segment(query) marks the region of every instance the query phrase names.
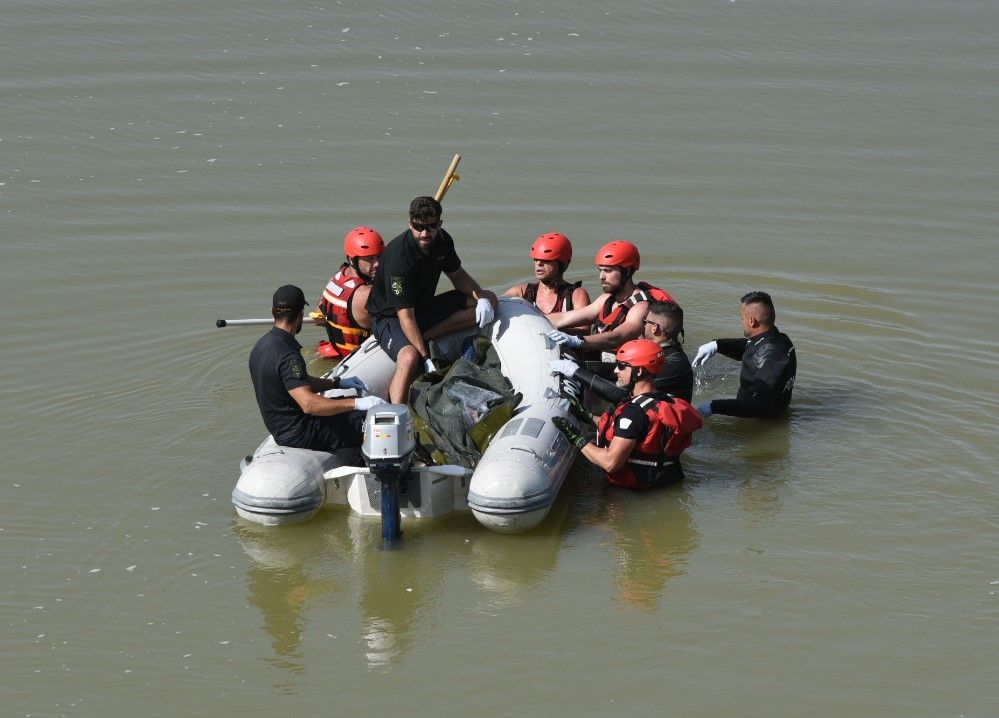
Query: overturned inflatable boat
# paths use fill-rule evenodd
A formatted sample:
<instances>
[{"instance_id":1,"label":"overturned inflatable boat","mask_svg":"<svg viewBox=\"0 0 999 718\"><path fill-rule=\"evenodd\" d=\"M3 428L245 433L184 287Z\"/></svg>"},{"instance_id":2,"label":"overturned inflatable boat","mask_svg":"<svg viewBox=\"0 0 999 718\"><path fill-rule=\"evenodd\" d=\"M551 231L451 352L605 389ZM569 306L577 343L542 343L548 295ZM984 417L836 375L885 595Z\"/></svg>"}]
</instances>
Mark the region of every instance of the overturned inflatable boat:
<instances>
[{"instance_id":1,"label":"overturned inflatable boat","mask_svg":"<svg viewBox=\"0 0 999 718\"><path fill-rule=\"evenodd\" d=\"M494 322L478 332L490 341L498 356L503 374L523 398L508 422L496 433L473 471L457 466L411 467L400 485L399 512L403 518L433 517L452 511L470 510L481 524L497 532L516 533L537 526L548 513L577 453L550 420L557 416L571 418L566 400L559 395L559 377L550 374L549 361L560 357L559 347L552 345L543 334L552 326L538 309L520 298L501 297ZM331 453L277 446L270 436L241 463L241 475L231 497L239 516L264 525L294 523L312 518L326 503L343 504L363 515L380 515L381 486L371 467L363 465L359 451ZM354 376L363 380L370 393L385 397L395 365L371 336L327 376ZM407 416L403 407L393 405L369 411L364 452L377 452L371 427L381 422L406 429ZM449 336L437 344L444 355L454 358L472 331Z\"/></svg>"}]
</instances>

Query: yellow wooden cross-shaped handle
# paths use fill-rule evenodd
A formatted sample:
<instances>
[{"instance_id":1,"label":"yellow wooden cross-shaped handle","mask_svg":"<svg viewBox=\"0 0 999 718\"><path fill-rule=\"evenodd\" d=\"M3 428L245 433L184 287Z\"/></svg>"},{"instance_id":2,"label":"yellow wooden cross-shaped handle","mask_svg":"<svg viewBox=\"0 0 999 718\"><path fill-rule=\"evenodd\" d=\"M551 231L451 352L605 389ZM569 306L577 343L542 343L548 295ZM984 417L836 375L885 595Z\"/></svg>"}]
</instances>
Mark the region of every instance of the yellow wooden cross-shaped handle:
<instances>
[{"instance_id":1,"label":"yellow wooden cross-shaped handle","mask_svg":"<svg viewBox=\"0 0 999 718\"><path fill-rule=\"evenodd\" d=\"M461 159L461 154L455 154L447 171L444 176L440 185L434 196L438 202L442 201L445 194L453 183L461 178L456 173L456 169Z\"/></svg>"}]
</instances>

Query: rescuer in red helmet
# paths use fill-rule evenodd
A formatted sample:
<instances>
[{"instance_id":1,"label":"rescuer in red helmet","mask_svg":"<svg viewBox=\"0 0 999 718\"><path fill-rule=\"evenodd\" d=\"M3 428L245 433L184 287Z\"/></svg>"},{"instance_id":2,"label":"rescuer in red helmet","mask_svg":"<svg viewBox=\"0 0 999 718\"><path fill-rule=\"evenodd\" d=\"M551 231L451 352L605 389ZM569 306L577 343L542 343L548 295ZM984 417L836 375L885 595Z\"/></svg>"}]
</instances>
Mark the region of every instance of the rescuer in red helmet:
<instances>
[{"instance_id":1,"label":"rescuer in red helmet","mask_svg":"<svg viewBox=\"0 0 999 718\"><path fill-rule=\"evenodd\" d=\"M377 231L369 227L360 226L349 230L344 239L344 249L346 260L327 284L317 304L318 312L311 315L317 325L325 326L329 338L317 347L317 351L326 358L342 358L353 352L370 333L371 320L365 305L385 247L382 237Z\"/></svg>"},{"instance_id":2,"label":"rescuer in red helmet","mask_svg":"<svg viewBox=\"0 0 999 718\"><path fill-rule=\"evenodd\" d=\"M538 281L519 284L507 290L504 295L523 298L535 305L545 314L564 312L588 305L591 300L581 281L570 283L564 280L564 274L572 258L572 244L566 235L554 231L539 236L531 247L530 255L534 262L534 274Z\"/></svg>"},{"instance_id":3,"label":"rescuer in red helmet","mask_svg":"<svg viewBox=\"0 0 999 718\"><path fill-rule=\"evenodd\" d=\"M572 444L579 448L586 459L603 469L609 483L635 489L646 489L676 483L684 477L678 456L691 444L693 433L702 426L701 417L687 401L655 390L654 379L664 365L663 347L650 339L636 339L624 343L616 352L615 372L618 386L627 389L629 395L614 408L601 416L597 422L597 443L591 442L568 420L560 416L553 418L553 422ZM575 403L573 412L580 421L594 419Z\"/></svg>"},{"instance_id":4,"label":"rescuer in red helmet","mask_svg":"<svg viewBox=\"0 0 999 718\"><path fill-rule=\"evenodd\" d=\"M643 332L643 323L651 301L675 301L667 292L644 282L634 283L634 273L640 268L640 256L636 245L624 240L614 240L600 247L595 257L602 293L595 301L581 308L549 315L550 320L556 329L546 333L551 340L572 349L593 350L611 354L625 342L641 336ZM593 323L593 333L580 337L559 330L578 325L582 323Z\"/></svg>"}]
</instances>

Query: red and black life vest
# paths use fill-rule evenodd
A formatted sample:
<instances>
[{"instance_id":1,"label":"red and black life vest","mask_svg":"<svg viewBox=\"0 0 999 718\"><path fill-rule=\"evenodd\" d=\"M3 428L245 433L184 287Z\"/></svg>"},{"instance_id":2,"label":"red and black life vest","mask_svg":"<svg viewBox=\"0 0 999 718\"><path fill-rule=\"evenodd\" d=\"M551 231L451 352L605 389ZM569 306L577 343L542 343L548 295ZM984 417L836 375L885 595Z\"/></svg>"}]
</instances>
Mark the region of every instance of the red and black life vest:
<instances>
[{"instance_id":1,"label":"red and black life vest","mask_svg":"<svg viewBox=\"0 0 999 718\"><path fill-rule=\"evenodd\" d=\"M353 352L370 333L358 325L350 309L350 301L356 289L365 283L361 278L354 276L347 276L344 271L350 266L345 262L329 281L323 292L318 308L326 318L326 328L333 355L344 357Z\"/></svg>"},{"instance_id":2,"label":"red and black life vest","mask_svg":"<svg viewBox=\"0 0 999 718\"><path fill-rule=\"evenodd\" d=\"M568 283L563 281L559 283L556 289L557 295L557 301L550 313L566 312L573 309L572 293L582 285L582 281L578 281L574 283ZM524 298L531 303L536 305L539 282L527 283L524 293Z\"/></svg>"},{"instance_id":3,"label":"red and black life vest","mask_svg":"<svg viewBox=\"0 0 999 718\"><path fill-rule=\"evenodd\" d=\"M607 412L601 417L597 434L597 446L608 447L614 436L614 426L618 416L629 403L638 405L649 419L649 429L644 439L637 443L624 465L617 471L607 473L607 480L611 483L630 488L648 488L668 483L671 476L682 476L678 464L680 454L692 444L692 434L702 426L702 419L695 409L685 400L665 394L641 394L618 405L613 412Z\"/></svg>"},{"instance_id":4,"label":"red and black life vest","mask_svg":"<svg viewBox=\"0 0 999 718\"><path fill-rule=\"evenodd\" d=\"M621 325L624 321L629 310L636 304L640 302L663 301L676 302L668 292L644 282L637 282L635 290L627 300L615 306L613 295L608 297L594 325L594 333L602 333L610 331Z\"/></svg>"}]
</instances>

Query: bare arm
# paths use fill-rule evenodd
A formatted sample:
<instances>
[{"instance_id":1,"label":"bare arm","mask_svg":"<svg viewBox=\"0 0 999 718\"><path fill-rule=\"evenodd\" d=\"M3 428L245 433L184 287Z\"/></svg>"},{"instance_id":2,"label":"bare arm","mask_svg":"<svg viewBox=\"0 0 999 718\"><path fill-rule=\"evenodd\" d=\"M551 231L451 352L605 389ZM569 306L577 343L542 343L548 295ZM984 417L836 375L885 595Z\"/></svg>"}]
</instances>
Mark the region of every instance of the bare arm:
<instances>
[{"instance_id":1,"label":"bare arm","mask_svg":"<svg viewBox=\"0 0 999 718\"><path fill-rule=\"evenodd\" d=\"M415 309L410 307L397 309L397 316L404 334L411 344L419 353L421 357L425 358L429 357L429 351L415 318Z\"/></svg>"},{"instance_id":2,"label":"bare arm","mask_svg":"<svg viewBox=\"0 0 999 718\"><path fill-rule=\"evenodd\" d=\"M482 289L479 285L462 267L447 275L456 290L476 300L483 298L488 298L494 307L496 307L498 301L496 295L492 291Z\"/></svg>"},{"instance_id":3,"label":"bare arm","mask_svg":"<svg viewBox=\"0 0 999 718\"><path fill-rule=\"evenodd\" d=\"M348 398L332 399L321 396L307 386L302 386L288 391L291 396L306 414L314 416L331 416L351 411L355 409L355 398ZM310 376L310 382L314 379Z\"/></svg>"},{"instance_id":4,"label":"bare arm","mask_svg":"<svg viewBox=\"0 0 999 718\"><path fill-rule=\"evenodd\" d=\"M351 297L349 311L358 325L367 330L370 330L372 324L370 315L366 309L366 305L371 289L370 285L362 285L355 290Z\"/></svg>"},{"instance_id":5,"label":"bare arm","mask_svg":"<svg viewBox=\"0 0 999 718\"><path fill-rule=\"evenodd\" d=\"M643 322L648 313L649 302L639 302L630 308L623 323L611 331L597 334L592 334L582 337L584 342L583 349L593 349L603 351L610 351L615 350L627 341L642 336L643 330Z\"/></svg>"},{"instance_id":6,"label":"bare arm","mask_svg":"<svg viewBox=\"0 0 999 718\"><path fill-rule=\"evenodd\" d=\"M627 460L637 443L637 439L627 439L615 436L608 447L599 447L593 443L586 444L582 450L583 456L606 472L610 473L619 470Z\"/></svg>"},{"instance_id":7,"label":"bare arm","mask_svg":"<svg viewBox=\"0 0 999 718\"><path fill-rule=\"evenodd\" d=\"M580 325L591 324L599 315L600 310L608 295L603 294L594 301L571 311L549 314L548 318L555 328L560 329Z\"/></svg>"},{"instance_id":8,"label":"bare arm","mask_svg":"<svg viewBox=\"0 0 999 718\"><path fill-rule=\"evenodd\" d=\"M524 293L526 289L526 284L522 283L514 286L507 290L502 294L505 296L509 296L521 298L524 298Z\"/></svg>"}]
</instances>

